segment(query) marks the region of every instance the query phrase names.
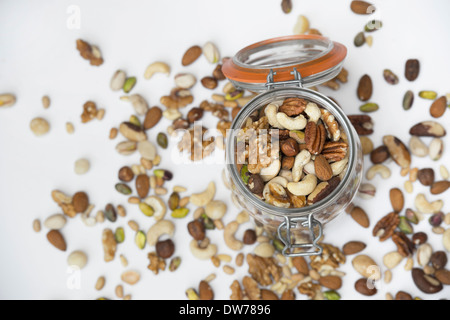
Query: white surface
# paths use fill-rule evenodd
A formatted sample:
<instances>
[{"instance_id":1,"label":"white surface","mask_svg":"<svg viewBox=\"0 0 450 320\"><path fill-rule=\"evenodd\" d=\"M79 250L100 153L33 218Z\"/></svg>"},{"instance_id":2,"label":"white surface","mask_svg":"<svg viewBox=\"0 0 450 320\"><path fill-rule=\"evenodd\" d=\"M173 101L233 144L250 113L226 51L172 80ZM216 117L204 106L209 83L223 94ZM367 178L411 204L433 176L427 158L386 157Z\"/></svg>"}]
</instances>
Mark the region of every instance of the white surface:
<instances>
[{"instance_id":1,"label":"white surface","mask_svg":"<svg viewBox=\"0 0 450 320\"><path fill-rule=\"evenodd\" d=\"M450 27L448 17L449 1L373 1L378 10L373 17L383 20L383 30L373 33L374 47L354 48L353 38L370 18L353 14L349 8L350 1L294 1L293 13L284 15L278 1L172 1L0 1L0 92L14 92L19 100L13 108L0 110L0 258L0 299L89 299L104 296L112 298L123 270L118 259L108 265L103 262L101 235L103 228L125 226L127 241L119 247L117 258L122 252L130 261L129 269L140 270L143 279L134 287L125 286L126 294L131 293L135 299L185 299L184 292L212 272L219 276L212 283L216 298L229 299L231 282L247 273L245 265L230 277L207 261L198 261L188 251L187 218L176 222L176 254L184 259L178 272L163 272L156 276L146 268L148 248L140 252L133 243L134 234L125 223L130 219L136 219L146 231L154 220L145 217L113 189L121 165L138 163L138 154L124 158L113 150L120 137L113 141L108 140L109 129L132 115L132 107L118 99L121 94L109 90L110 75L119 68L139 78L132 92L144 95L151 105L159 105L160 96L168 93L173 84L173 75L182 71L192 72L200 79L214 70L203 57L187 68L180 67L181 56L190 45L214 41L223 56L230 56L246 45L271 37L291 34L298 15L303 14L325 35L346 45L349 51L345 64L350 73L349 80L338 92L320 89L335 98L349 114L357 113L360 104L355 93L358 80L366 72L375 81L372 100L380 104L381 109L372 115L376 124L372 139L377 147L383 134L394 134L407 143L409 128L419 121L430 118L428 109L431 102L416 97L413 108L406 112L400 107L405 90L433 89L442 94L449 92L448 79L450 68L448 61ZM128 217L113 224L107 223L90 228L84 226L79 217L62 230L68 244L67 253L61 253L47 243L45 230L38 234L32 232L31 223L36 218L43 219L59 211L49 194L56 188L71 193L84 189L96 207L94 213L109 202L126 204ZM370 214L371 226L366 231L344 214L325 228L326 242L341 246L349 240L360 240L369 244L365 252L381 265L384 253L395 250L393 242L380 243L370 235L376 221L390 211L388 192L390 187L404 185L397 166L391 162L392 176L387 182L377 177L372 183L378 187L378 197L369 201L356 200ZM217 198L228 202L230 209L223 222L232 221L239 211L229 202L229 192L222 186L220 178L221 165L197 166L171 166L169 151L164 151L162 167L171 168L175 177L168 187L178 184L188 186L191 193L202 190L212 178L218 186ZM399 289L427 299L450 297L450 287L433 296L421 293L414 285L409 272L403 271L404 261L393 272L393 282L388 285L381 281L376 299L384 299L386 291L395 294ZM81 289L68 290L67 255L74 250L84 250L89 256L88 266L81 271ZM99 46L106 62L99 68L90 66L74 48L77 37ZM354 291L353 284L360 276L351 268L351 256L341 270L347 273L340 293L345 300L365 298ZM83 102L94 100L100 108L107 108L104 120L81 125L80 118ZM142 78L148 64L157 60L167 61L173 69L170 78L159 75L148 81ZM35 138L29 130L30 119L41 115L51 122L51 132L43 138ZM421 63L421 74L415 82L407 82L403 76L405 60L417 57ZM81 28L73 30L66 28L69 5L78 5L81 13ZM449 154L447 149L440 162L414 158L412 166L437 168L444 162L450 169ZM91 160L91 171L79 177L73 171L74 161L82 156ZM426 231L435 250L442 250L441 237L433 234L427 221L423 221L414 229ZM383 81L382 70L390 67L400 78L400 84L392 87ZM231 253L222 241L220 231L208 232L213 242L218 243L220 253ZM196 105L211 94L197 84L193 91ZM100 294L93 289L99 275L106 275L107 285ZM169 124L166 119L148 133L151 140ZM46 94L52 99L49 110L42 109L41 97ZM75 124L75 135L69 135L64 131L67 120ZM450 116L448 111L439 121L448 127ZM413 195L407 195L406 207L413 207ZM425 189L415 182L414 194ZM239 236L247 228L240 227ZM450 211L447 201L444 212Z\"/></svg>"}]
</instances>

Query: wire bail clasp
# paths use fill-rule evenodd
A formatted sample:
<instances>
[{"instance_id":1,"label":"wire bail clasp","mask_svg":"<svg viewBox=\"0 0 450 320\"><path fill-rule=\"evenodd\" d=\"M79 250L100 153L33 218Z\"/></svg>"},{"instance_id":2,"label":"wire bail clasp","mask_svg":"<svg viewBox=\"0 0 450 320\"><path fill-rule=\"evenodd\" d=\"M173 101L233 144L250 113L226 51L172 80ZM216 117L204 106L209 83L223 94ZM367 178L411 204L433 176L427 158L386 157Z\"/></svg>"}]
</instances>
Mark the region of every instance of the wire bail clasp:
<instances>
[{"instance_id":1,"label":"wire bail clasp","mask_svg":"<svg viewBox=\"0 0 450 320\"><path fill-rule=\"evenodd\" d=\"M282 81L276 82L274 81L274 77L277 73L272 70L274 69L270 69L269 74L268 72L266 86L269 90L275 88L276 86L285 87L292 86L296 86L302 88L303 86L303 82L302 78L300 74L295 67L294 67L290 74L294 75L294 80Z\"/></svg>"}]
</instances>

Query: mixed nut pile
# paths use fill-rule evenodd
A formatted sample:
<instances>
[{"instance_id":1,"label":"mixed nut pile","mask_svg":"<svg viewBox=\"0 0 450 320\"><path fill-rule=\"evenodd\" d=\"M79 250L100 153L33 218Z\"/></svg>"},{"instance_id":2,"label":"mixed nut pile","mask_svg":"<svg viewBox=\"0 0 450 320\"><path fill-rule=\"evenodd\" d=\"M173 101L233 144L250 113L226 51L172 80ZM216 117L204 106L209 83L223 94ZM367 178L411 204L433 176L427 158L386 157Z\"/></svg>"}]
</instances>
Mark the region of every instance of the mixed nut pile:
<instances>
[{"instance_id":1,"label":"mixed nut pile","mask_svg":"<svg viewBox=\"0 0 450 320\"><path fill-rule=\"evenodd\" d=\"M340 183L341 176L345 174L348 161L346 136L333 115L327 110L314 103L301 98L292 97L273 102L256 111L254 115L247 120L245 127L239 133L237 139L242 145L237 147L237 166L241 174L241 178L251 192L268 203L278 207L288 208L292 207L299 208L313 204L323 199L333 191Z\"/></svg>"},{"instance_id":2,"label":"mixed nut pile","mask_svg":"<svg viewBox=\"0 0 450 320\"><path fill-rule=\"evenodd\" d=\"M48 230L47 239L57 250L66 251L68 247L62 230L69 221L79 216L87 227L108 222L100 237L106 263L116 259L118 246L131 234L136 246L145 252L149 260L148 269L156 275L165 270L175 272L183 261L176 254L175 219L187 218L186 227L191 237L189 248L195 258L207 261L230 276L246 262L249 274L230 283L230 299L295 299L297 292L311 299L339 300L345 273L337 269L353 254L352 265L361 278L355 284L355 290L366 297L377 294L376 286L369 285L383 278L386 284L392 280L392 270L405 260L405 271L410 272L416 287L426 294L438 293L450 283L450 272L447 268L447 254L450 250L450 224L450 213L443 214L443 200L430 201L425 193L416 194L414 208L407 208L403 190L393 186L388 194L393 209L374 225L372 235L382 241L392 241L398 249L385 255L382 261L387 270L382 273L374 259L363 253L367 245L361 241L350 241L341 248L321 242L324 250L321 256L287 258L282 255L283 244L258 225L247 228L241 239L235 235L250 219L246 211L241 212L225 225L227 205L216 198L216 183L211 181L203 192L187 194L187 188L175 184L169 192L168 184L174 181L173 174L160 166L162 161L157 148L168 148L169 136L175 136L180 128L185 130L178 145L179 150L188 152L192 161L198 161L213 153L216 147L224 149L226 131L242 107L256 95L236 88L230 83L224 85L221 93L214 92L211 97L183 114L183 109L195 102L190 90L198 81L192 73L179 73L174 78L175 88L159 100L163 107L149 105L142 95L132 92L138 77L128 77L124 70L116 70L110 82L110 89L126 93L120 99L133 105L134 114L114 128L109 129L109 139L122 138L115 148L120 155L140 154L139 163L132 163L119 169L116 191L126 197L129 206L136 206L142 214L152 219L152 226L146 231L133 219L128 219L126 227L111 228L118 221L124 221L133 210L110 203L94 214L94 207L86 192L80 191L70 195L55 189L50 195L62 212L46 218L42 225ZM264 106L247 124L243 132L245 144L242 161L238 163L242 179L253 193L276 207L302 207L322 199L338 185L346 169L347 149L346 138L329 111L296 96ZM357 96L364 103L360 108L362 114L350 115L350 120L360 137L364 153L373 165L367 169L365 177L369 182L378 175L385 180L393 174L386 163L391 158L400 168L400 176L405 177L404 190L412 195L416 181L427 187L432 195L442 195L450 188L449 171L441 164L439 178L432 168L412 167L413 157L426 157L439 162L443 152L445 128L435 120L444 114L450 99L449 95L439 97L434 91L421 91L418 97L434 100L430 107L431 120L425 120L411 127L409 145L392 135L384 135L382 145L375 147L369 136L374 132L374 124L369 113L380 109L377 103L370 102L373 86L370 76L365 74L358 83ZM193 45L182 57L181 66L191 65L203 54L214 67L212 73L199 81L206 90L214 90L225 78L221 70L220 55L215 45L209 42L202 47ZM264 142L265 149L257 153L272 156L252 158L251 129L265 129L279 136L279 147ZM128 259L122 254L119 258L124 270L115 289L116 298L130 300L132 294L125 294L123 284L136 285L140 280L142 272L128 269ZM187 299L214 299L212 282L217 276L214 272L186 291ZM104 63L99 47L78 39L76 44L81 56L96 67ZM217 128L222 136L204 138L207 128L196 129L193 124L202 118L206 111L218 118ZM413 230L427 216L432 232L442 236L443 250L434 250L428 242L428 234ZM104 118L106 109L98 108L95 102L87 101L82 108L81 123ZM347 210L351 217L364 228L370 228L370 218L361 206L352 205ZM50 133L50 122L41 117L30 120L30 128L37 137ZM88 265L88 254L76 249L67 256L68 264L81 269ZM153 62L143 73L146 80L158 73L170 75L170 66L163 62ZM405 78L409 81L417 80L420 69L419 60L411 59L405 64ZM236 255L222 254L221 243L212 243L208 236L212 229L223 231L223 243ZM371 14L376 8L365 1L352 1L351 10L357 14ZM300 15L294 33L320 34L319 30L310 28L307 18ZM358 192L359 199L370 199L376 196L376 186L363 182ZM344 69L337 77L323 85L334 90L347 81L348 72ZM170 122L166 132L158 132L155 144L146 133L155 128L162 119ZM75 173L88 174L90 167L89 159L75 161ZM13 106L17 100L13 94L0 94L0 108ZM402 290L394 295L386 294L387 299L406 300L419 299ZM387 68L382 74L388 84L396 85L401 79ZM403 109L408 110L413 106L414 92L407 91L403 101ZM106 278L100 275L93 287L100 292L105 286ZM282 0L282 8L285 13L292 12L291 0ZM373 41L362 34L355 41L356 46ZM32 228L39 233L42 228L40 219L35 219ZM44 96L41 101L44 108L50 108L50 97ZM75 132L75 126L68 121L65 128L70 135ZM221 174L226 187L231 186L225 174ZM366 32L374 31L369 27L374 23L366 26Z\"/></svg>"}]
</instances>

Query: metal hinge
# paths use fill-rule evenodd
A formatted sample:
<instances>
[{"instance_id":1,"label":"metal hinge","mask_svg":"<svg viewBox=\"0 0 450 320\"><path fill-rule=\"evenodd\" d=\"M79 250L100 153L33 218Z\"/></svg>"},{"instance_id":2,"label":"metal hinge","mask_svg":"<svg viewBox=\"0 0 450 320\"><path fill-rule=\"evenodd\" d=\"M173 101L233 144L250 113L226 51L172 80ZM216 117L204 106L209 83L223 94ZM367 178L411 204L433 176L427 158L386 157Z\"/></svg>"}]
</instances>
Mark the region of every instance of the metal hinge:
<instances>
[{"instance_id":1,"label":"metal hinge","mask_svg":"<svg viewBox=\"0 0 450 320\"><path fill-rule=\"evenodd\" d=\"M303 87L303 83L302 78L300 74L295 67L294 67L290 74L294 75L294 80L283 81L275 82L273 78L276 73L271 68L269 74L267 75L267 79L266 86L268 89L272 89L277 86L285 86L283 87L290 86L296 86L301 88Z\"/></svg>"}]
</instances>

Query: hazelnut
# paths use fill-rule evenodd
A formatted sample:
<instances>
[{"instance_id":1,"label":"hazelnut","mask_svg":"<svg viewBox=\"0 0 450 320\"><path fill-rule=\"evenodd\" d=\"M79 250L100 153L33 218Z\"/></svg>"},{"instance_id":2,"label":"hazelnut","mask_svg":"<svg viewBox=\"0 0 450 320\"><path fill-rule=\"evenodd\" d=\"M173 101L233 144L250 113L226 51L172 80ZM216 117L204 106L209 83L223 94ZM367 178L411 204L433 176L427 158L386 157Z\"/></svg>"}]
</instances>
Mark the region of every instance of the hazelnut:
<instances>
[{"instance_id":1,"label":"hazelnut","mask_svg":"<svg viewBox=\"0 0 450 320\"><path fill-rule=\"evenodd\" d=\"M293 166L295 161L295 157L283 157L282 159L281 166L283 170L291 170Z\"/></svg>"},{"instance_id":2,"label":"hazelnut","mask_svg":"<svg viewBox=\"0 0 450 320\"><path fill-rule=\"evenodd\" d=\"M125 166L120 169L118 174L119 180L126 182L132 181L134 177L134 174L131 168L127 166Z\"/></svg>"},{"instance_id":3,"label":"hazelnut","mask_svg":"<svg viewBox=\"0 0 450 320\"><path fill-rule=\"evenodd\" d=\"M294 138L289 138L287 139L282 141L281 144L281 150L283 153L284 154L289 157L293 157L297 155L300 151L300 149L299 145L296 140L292 139Z\"/></svg>"},{"instance_id":4,"label":"hazelnut","mask_svg":"<svg viewBox=\"0 0 450 320\"><path fill-rule=\"evenodd\" d=\"M255 230L251 229L247 229L244 234L243 239L243 243L249 245L253 244L256 242L257 236Z\"/></svg>"},{"instance_id":5,"label":"hazelnut","mask_svg":"<svg viewBox=\"0 0 450 320\"><path fill-rule=\"evenodd\" d=\"M196 240L200 241L204 239L205 237L205 227L202 221L200 220L194 220L187 224L189 234Z\"/></svg>"},{"instance_id":6,"label":"hazelnut","mask_svg":"<svg viewBox=\"0 0 450 320\"><path fill-rule=\"evenodd\" d=\"M164 241L158 241L156 244L156 252L158 256L164 259L171 257L173 255L175 248L173 241L170 239L168 239Z\"/></svg>"},{"instance_id":7,"label":"hazelnut","mask_svg":"<svg viewBox=\"0 0 450 320\"><path fill-rule=\"evenodd\" d=\"M262 195L262 194L265 184L262 178L259 174L252 174L249 179L247 184L251 192L257 195L263 196Z\"/></svg>"}]
</instances>

